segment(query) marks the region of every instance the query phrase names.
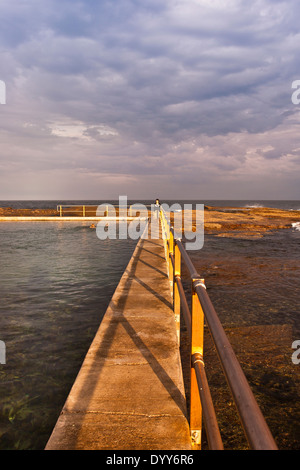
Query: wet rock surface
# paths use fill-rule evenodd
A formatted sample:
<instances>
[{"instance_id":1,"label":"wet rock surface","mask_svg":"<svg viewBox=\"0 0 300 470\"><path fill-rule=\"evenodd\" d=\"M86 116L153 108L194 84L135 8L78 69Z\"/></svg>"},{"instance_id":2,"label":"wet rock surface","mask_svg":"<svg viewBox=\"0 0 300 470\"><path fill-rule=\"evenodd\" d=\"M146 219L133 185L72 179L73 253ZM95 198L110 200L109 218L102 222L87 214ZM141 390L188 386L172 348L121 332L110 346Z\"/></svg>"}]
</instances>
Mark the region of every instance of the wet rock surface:
<instances>
[{"instance_id":1,"label":"wet rock surface","mask_svg":"<svg viewBox=\"0 0 300 470\"><path fill-rule=\"evenodd\" d=\"M300 211L292 211L267 208L248 208L242 209L228 208L206 207L204 218L204 228L206 233L216 234L221 237L259 238L263 236L271 231L290 228L292 223L300 221Z\"/></svg>"},{"instance_id":2,"label":"wet rock surface","mask_svg":"<svg viewBox=\"0 0 300 470\"><path fill-rule=\"evenodd\" d=\"M204 211L204 228L205 234L211 234L220 237L225 237L251 239L261 238L273 231L278 230L291 228L292 224L300 221L300 211L285 210L269 208L245 208L223 207L215 207L205 206ZM200 222L200 215L194 210L192 211L185 211L186 220L190 220L188 227L184 226L185 230L191 230L195 231ZM171 215L171 223L174 223L174 215Z\"/></svg>"},{"instance_id":3,"label":"wet rock surface","mask_svg":"<svg viewBox=\"0 0 300 470\"><path fill-rule=\"evenodd\" d=\"M26 216L30 217L37 216L58 216L59 214L58 210L52 209L16 209L9 207L5 208L0 208L0 215L1 217L10 216L19 216L23 217Z\"/></svg>"}]
</instances>

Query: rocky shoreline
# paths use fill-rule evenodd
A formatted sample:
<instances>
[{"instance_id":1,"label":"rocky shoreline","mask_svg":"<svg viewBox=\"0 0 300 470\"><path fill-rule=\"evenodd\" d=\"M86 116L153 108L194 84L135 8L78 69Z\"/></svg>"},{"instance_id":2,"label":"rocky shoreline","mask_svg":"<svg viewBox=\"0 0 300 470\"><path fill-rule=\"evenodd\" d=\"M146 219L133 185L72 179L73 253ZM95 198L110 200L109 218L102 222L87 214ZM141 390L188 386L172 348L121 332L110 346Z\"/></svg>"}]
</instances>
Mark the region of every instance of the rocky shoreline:
<instances>
[{"instance_id":1,"label":"rocky shoreline","mask_svg":"<svg viewBox=\"0 0 300 470\"><path fill-rule=\"evenodd\" d=\"M222 208L209 208L205 213L205 230L208 234L217 232L218 236L233 236L252 238L260 238L271 231L283 229L291 229L292 223L300 221L300 211L293 211L265 208L248 208L244 209Z\"/></svg>"},{"instance_id":2,"label":"rocky shoreline","mask_svg":"<svg viewBox=\"0 0 300 470\"><path fill-rule=\"evenodd\" d=\"M224 207L213 207L205 206L204 217L204 230L206 234L212 234L216 236L223 237L245 238L250 239L260 238L273 231L292 228L292 223L300 222L300 211L295 211L267 208L246 208ZM192 218L193 223L192 227L195 232L196 224L197 216L196 211L193 211Z\"/></svg>"},{"instance_id":3,"label":"rocky shoreline","mask_svg":"<svg viewBox=\"0 0 300 470\"><path fill-rule=\"evenodd\" d=\"M15 217L19 216L22 217L26 216L31 217L38 216L36 217L43 216L59 216L59 212L55 209L16 209L9 207L5 207L7 208L0 208L0 217Z\"/></svg>"}]
</instances>

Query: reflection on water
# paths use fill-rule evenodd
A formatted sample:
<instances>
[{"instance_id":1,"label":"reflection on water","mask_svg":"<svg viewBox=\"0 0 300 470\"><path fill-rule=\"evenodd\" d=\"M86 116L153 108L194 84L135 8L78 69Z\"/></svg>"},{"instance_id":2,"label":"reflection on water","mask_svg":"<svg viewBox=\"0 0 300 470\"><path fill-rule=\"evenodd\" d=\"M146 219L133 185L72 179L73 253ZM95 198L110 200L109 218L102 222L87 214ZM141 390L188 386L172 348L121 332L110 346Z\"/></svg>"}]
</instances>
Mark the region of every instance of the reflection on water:
<instances>
[{"instance_id":1,"label":"reflection on water","mask_svg":"<svg viewBox=\"0 0 300 470\"><path fill-rule=\"evenodd\" d=\"M200 252L190 252L191 257L199 273L205 280L209 295L231 342L257 400L280 449L300 449L300 434L299 430L300 410L298 393L300 373L300 365L293 364L291 357L293 352L292 345L293 341L300 338L299 318L300 270L300 232L291 229L279 231L257 240L246 240L206 236L204 247ZM236 414L235 408L220 367L216 365L218 361L210 334L205 329L205 357L206 369L226 448L247 448ZM190 284L186 283L187 291Z\"/></svg>"},{"instance_id":2,"label":"reflection on water","mask_svg":"<svg viewBox=\"0 0 300 470\"><path fill-rule=\"evenodd\" d=\"M136 241L126 240L98 240L95 230L89 229L89 223L10 222L0 224L0 257L1 261L0 282L0 339L6 343L6 365L0 365L0 449L43 449L54 426L58 416L111 297L136 245Z\"/></svg>"}]
</instances>

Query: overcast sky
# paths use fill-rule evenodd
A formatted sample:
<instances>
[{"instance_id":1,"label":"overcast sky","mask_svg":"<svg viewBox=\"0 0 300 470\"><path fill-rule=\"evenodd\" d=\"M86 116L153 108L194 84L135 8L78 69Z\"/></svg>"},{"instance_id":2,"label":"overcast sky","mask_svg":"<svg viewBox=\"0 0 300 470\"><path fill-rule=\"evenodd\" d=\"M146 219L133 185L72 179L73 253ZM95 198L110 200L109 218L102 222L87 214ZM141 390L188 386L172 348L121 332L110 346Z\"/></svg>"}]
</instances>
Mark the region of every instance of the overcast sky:
<instances>
[{"instance_id":1,"label":"overcast sky","mask_svg":"<svg viewBox=\"0 0 300 470\"><path fill-rule=\"evenodd\" d=\"M81 0L0 0L0 79L6 83L6 104L0 104L0 199L117 199L121 194L138 200L158 198L164 199L299 199L300 106L292 103L292 82L300 78L300 45L299 0L282 1L276 0Z\"/></svg>"}]
</instances>

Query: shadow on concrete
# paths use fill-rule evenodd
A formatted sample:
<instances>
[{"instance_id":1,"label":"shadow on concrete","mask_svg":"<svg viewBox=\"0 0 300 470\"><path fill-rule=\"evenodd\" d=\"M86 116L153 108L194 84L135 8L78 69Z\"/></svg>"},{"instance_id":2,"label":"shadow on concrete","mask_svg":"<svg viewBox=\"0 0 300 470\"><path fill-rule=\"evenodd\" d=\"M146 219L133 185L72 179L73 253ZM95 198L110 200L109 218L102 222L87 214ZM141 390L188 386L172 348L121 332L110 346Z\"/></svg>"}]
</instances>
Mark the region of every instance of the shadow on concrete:
<instances>
[{"instance_id":1,"label":"shadow on concrete","mask_svg":"<svg viewBox=\"0 0 300 470\"><path fill-rule=\"evenodd\" d=\"M160 255L160 254L153 252L151 252L151 251L147 249L143 246L143 250L146 252L150 253L152 255L162 259L165 260L165 257Z\"/></svg>"},{"instance_id":2,"label":"shadow on concrete","mask_svg":"<svg viewBox=\"0 0 300 470\"><path fill-rule=\"evenodd\" d=\"M156 267L141 259L140 258L140 262L149 267L157 272L162 275L162 276L167 278L169 276L166 273Z\"/></svg>"}]
</instances>

